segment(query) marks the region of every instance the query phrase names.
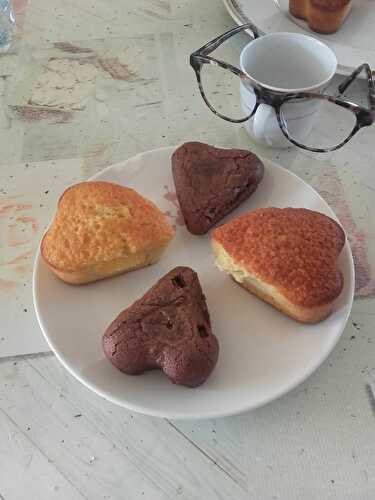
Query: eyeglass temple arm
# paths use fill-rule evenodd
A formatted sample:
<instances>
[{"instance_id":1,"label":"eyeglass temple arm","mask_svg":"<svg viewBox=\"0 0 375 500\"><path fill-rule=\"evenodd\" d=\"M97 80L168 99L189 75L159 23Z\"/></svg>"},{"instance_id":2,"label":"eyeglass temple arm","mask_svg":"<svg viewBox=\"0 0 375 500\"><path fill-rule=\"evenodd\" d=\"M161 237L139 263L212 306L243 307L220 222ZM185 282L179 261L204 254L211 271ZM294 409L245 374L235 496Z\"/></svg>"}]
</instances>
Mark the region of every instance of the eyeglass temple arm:
<instances>
[{"instance_id":1,"label":"eyeglass temple arm","mask_svg":"<svg viewBox=\"0 0 375 500\"><path fill-rule=\"evenodd\" d=\"M204 55L207 55L217 48L221 44L232 36L243 30L250 29L253 34L253 39L259 38L259 32L256 26L251 23L248 23L234 28L217 37L213 40L209 42L202 47L197 51Z\"/></svg>"},{"instance_id":2,"label":"eyeglass temple arm","mask_svg":"<svg viewBox=\"0 0 375 500\"><path fill-rule=\"evenodd\" d=\"M375 111L375 86L371 69L369 64L365 63L361 65L339 85L338 89L340 94L344 93L345 91L353 82L364 69L367 75L368 85L368 100L371 111Z\"/></svg>"}]
</instances>

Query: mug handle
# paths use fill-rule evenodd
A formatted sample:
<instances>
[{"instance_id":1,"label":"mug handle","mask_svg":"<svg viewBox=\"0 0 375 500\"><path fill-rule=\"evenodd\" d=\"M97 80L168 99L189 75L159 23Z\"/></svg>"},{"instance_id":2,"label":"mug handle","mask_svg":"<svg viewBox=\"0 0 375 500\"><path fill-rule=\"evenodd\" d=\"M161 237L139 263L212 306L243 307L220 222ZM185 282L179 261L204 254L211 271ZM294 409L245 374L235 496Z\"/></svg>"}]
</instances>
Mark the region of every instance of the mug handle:
<instances>
[{"instance_id":1,"label":"mug handle","mask_svg":"<svg viewBox=\"0 0 375 500\"><path fill-rule=\"evenodd\" d=\"M260 142L270 145L272 145L272 134L267 134L267 130L272 123L277 123L277 117L275 111L273 107L263 103L261 103L258 107L254 117L253 126L253 130L255 138Z\"/></svg>"}]
</instances>

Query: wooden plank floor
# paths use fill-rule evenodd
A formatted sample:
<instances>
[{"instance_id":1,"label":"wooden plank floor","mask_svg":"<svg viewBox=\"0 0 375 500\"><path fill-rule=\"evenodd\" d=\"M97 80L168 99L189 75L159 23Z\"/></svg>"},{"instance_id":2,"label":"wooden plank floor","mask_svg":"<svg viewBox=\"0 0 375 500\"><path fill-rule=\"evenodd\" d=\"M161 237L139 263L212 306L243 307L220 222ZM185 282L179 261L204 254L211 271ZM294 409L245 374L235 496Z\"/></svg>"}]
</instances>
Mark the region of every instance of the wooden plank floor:
<instances>
[{"instance_id":1,"label":"wooden plank floor","mask_svg":"<svg viewBox=\"0 0 375 500\"><path fill-rule=\"evenodd\" d=\"M359 333L352 324L338 347L321 369L304 384L282 399L256 411L240 416L223 419L193 422L171 421L133 414L96 396L71 377L50 354L0 361L0 492L5 499L22 498L30 491L31 498L60 498L117 499L150 498L154 499L245 498L289 499L314 498L371 500L375 492L374 431L375 408L369 392L373 370L370 366L373 358L367 351L367 338L350 340ZM363 317L360 312L353 316L354 324Z\"/></svg>"}]
</instances>

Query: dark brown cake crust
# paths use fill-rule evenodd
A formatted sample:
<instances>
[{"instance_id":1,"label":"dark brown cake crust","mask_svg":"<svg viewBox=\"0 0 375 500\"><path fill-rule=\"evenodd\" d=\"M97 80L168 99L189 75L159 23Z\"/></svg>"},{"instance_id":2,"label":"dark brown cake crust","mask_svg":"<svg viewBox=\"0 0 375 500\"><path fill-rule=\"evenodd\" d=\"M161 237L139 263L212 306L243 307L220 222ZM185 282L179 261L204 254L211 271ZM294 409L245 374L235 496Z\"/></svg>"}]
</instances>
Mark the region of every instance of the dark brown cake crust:
<instances>
[{"instance_id":1,"label":"dark brown cake crust","mask_svg":"<svg viewBox=\"0 0 375 500\"><path fill-rule=\"evenodd\" d=\"M194 234L204 234L225 216L248 198L256 189L264 174L264 166L257 156L247 150L215 148L209 145L197 142L188 142L176 149L172 156L172 171L178 199L183 217L189 231Z\"/></svg>"},{"instance_id":2,"label":"dark brown cake crust","mask_svg":"<svg viewBox=\"0 0 375 500\"><path fill-rule=\"evenodd\" d=\"M219 347L217 339L212 333L209 315L205 299L196 273L188 267L177 267L164 276L140 299L119 314L104 333L103 340L103 349L109 360L120 370L131 375L140 374L147 370L158 368L162 370L173 383L194 387L202 384L210 375L217 362Z\"/></svg>"}]
</instances>

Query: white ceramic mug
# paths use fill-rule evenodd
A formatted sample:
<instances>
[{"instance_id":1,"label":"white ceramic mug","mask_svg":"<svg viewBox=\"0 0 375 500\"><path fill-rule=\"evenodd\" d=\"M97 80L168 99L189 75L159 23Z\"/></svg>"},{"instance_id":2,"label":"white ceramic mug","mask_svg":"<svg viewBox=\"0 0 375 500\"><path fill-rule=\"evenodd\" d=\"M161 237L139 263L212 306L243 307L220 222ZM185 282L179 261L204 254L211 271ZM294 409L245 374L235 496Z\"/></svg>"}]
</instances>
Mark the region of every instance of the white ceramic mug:
<instances>
[{"instance_id":1,"label":"white ceramic mug","mask_svg":"<svg viewBox=\"0 0 375 500\"><path fill-rule=\"evenodd\" d=\"M278 95L305 92L321 93L329 84L337 69L337 58L331 49L317 39L306 35L293 33L274 33L257 38L244 47L240 56L240 68L248 75L255 86L261 87L267 91ZM271 147L283 148L291 145L280 129L274 108L266 104L261 103L253 116L245 123L245 127L250 136L256 141ZM301 143L307 137L318 117L318 113L311 109L311 102L306 101L304 105L298 107L298 115L288 116L288 122L298 133ZM241 82L240 97L242 110L247 113L254 108L256 97L252 87Z\"/></svg>"}]
</instances>

